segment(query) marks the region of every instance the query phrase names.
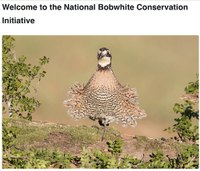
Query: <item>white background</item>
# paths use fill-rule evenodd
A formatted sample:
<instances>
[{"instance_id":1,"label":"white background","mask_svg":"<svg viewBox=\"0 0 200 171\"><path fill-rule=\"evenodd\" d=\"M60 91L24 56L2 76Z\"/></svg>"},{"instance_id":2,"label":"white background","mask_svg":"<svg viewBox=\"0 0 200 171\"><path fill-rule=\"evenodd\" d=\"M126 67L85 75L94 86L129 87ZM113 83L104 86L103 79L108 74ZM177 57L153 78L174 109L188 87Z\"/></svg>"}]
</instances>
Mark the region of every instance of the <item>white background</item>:
<instances>
[{"instance_id":1,"label":"white background","mask_svg":"<svg viewBox=\"0 0 200 171\"><path fill-rule=\"evenodd\" d=\"M189 34L196 35L200 33L198 17L200 13L200 1L137 1L74 1L26 1L13 1L1 1L1 3L20 4L37 4L37 5L41 4L48 5L52 3L61 5L65 3L76 4L95 4L101 3L117 5L118 4L132 4L136 6L139 3L145 4L166 5L180 4L189 6L189 11L139 11L137 10L131 11L68 11L64 10L60 11L52 11L48 10L44 11L36 10L38 11L3 11L1 4L0 9L0 17L4 16L5 18L12 17L22 18L20 17L35 18L36 22L35 24L0 24L0 34L23 35L96 35L165 35L184 35Z\"/></svg>"}]
</instances>

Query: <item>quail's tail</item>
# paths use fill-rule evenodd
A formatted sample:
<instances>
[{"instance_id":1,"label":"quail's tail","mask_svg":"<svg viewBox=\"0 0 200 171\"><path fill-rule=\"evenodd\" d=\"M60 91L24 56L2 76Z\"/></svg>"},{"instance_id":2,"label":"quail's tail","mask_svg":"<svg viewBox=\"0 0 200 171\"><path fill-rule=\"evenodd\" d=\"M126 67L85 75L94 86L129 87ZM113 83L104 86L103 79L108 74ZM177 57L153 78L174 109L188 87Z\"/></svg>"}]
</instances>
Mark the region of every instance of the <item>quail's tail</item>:
<instances>
[{"instance_id":1,"label":"quail's tail","mask_svg":"<svg viewBox=\"0 0 200 171\"><path fill-rule=\"evenodd\" d=\"M72 90L68 91L67 98L63 103L66 108L67 106L68 113L74 118L79 119L83 118L87 116L86 112L84 112L83 94L84 90L84 85L79 84L75 84L71 89Z\"/></svg>"},{"instance_id":2,"label":"quail's tail","mask_svg":"<svg viewBox=\"0 0 200 171\"><path fill-rule=\"evenodd\" d=\"M136 119L142 119L142 118L147 116L146 112L142 109L139 106L138 98L136 90L133 88L129 88L126 86L120 86L119 90L118 90L120 95L117 104L118 102L118 105L114 110L115 115L118 121L120 121L124 126L129 125L135 127L137 124Z\"/></svg>"}]
</instances>

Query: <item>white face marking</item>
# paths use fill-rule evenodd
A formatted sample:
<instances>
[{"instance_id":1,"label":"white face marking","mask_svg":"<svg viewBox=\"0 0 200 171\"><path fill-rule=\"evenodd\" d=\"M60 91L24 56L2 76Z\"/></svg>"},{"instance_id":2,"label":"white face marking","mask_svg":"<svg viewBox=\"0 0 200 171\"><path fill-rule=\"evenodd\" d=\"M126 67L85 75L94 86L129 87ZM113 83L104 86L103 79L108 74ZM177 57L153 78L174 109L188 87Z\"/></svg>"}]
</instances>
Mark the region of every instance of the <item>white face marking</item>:
<instances>
[{"instance_id":1,"label":"white face marking","mask_svg":"<svg viewBox=\"0 0 200 171\"><path fill-rule=\"evenodd\" d=\"M104 67L110 64L111 60L110 62L110 57L104 57L100 59L99 58L98 64L102 67Z\"/></svg>"},{"instance_id":2,"label":"white face marking","mask_svg":"<svg viewBox=\"0 0 200 171\"><path fill-rule=\"evenodd\" d=\"M101 51L102 55L106 55L107 53L107 51L105 49L102 53Z\"/></svg>"}]
</instances>

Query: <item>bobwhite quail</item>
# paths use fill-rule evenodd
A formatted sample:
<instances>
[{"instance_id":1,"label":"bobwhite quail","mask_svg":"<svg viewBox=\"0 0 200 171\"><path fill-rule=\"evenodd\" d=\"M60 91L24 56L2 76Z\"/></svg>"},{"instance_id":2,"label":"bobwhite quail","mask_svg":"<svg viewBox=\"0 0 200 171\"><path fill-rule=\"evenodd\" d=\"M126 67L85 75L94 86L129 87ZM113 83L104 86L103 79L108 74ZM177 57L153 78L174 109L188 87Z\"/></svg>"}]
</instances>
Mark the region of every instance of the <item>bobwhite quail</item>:
<instances>
[{"instance_id":1,"label":"bobwhite quail","mask_svg":"<svg viewBox=\"0 0 200 171\"><path fill-rule=\"evenodd\" d=\"M97 71L93 75L85 86L80 84L74 85L68 93L68 96L64 103L68 110L68 112L73 118L79 119L87 117L93 120L97 120L101 126L104 126L104 133L101 140L103 140L105 134L106 128L111 122L121 122L125 126L127 125L136 126L136 119L140 119L146 116L145 111L139 108L138 103L138 97L135 88L129 88L126 86L122 86L117 80L113 72L111 67L111 63L112 57L109 49L105 48L100 48L97 54L98 64Z\"/></svg>"}]
</instances>

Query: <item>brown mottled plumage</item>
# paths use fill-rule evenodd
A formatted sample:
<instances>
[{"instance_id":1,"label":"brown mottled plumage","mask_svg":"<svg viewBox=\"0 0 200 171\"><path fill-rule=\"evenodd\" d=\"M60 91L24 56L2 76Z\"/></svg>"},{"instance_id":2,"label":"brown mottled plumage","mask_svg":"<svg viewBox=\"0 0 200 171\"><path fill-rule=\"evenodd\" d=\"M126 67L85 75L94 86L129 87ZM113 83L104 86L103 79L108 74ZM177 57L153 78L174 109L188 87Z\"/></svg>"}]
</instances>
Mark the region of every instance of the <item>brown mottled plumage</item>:
<instances>
[{"instance_id":1,"label":"brown mottled plumage","mask_svg":"<svg viewBox=\"0 0 200 171\"><path fill-rule=\"evenodd\" d=\"M78 84L74 85L68 93L68 96L64 103L68 110L68 113L73 117L79 119L87 117L93 120L98 120L100 125L107 126L112 122L120 122L124 125L136 126L136 119L140 119L146 116L145 110L140 109L138 105L138 97L134 88L129 88L126 86L122 86L117 80L111 68L111 56L110 51L106 48L101 48L97 54L98 60L98 68L91 78L85 86Z\"/></svg>"}]
</instances>

